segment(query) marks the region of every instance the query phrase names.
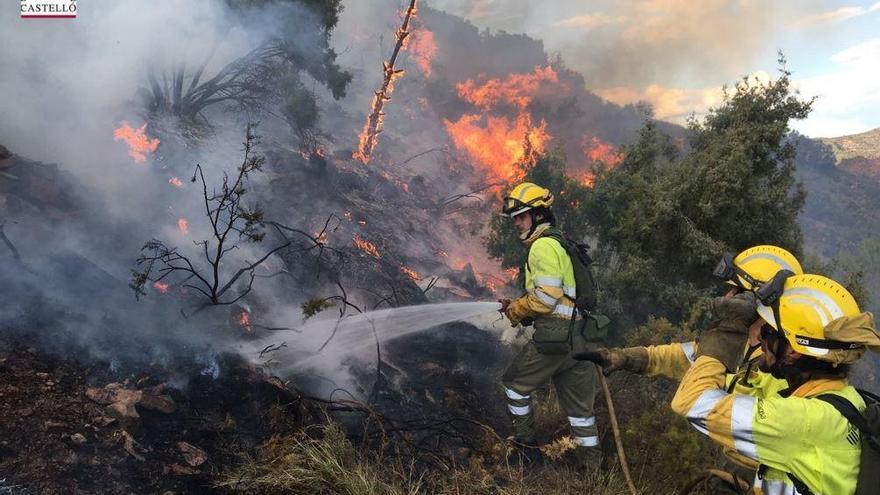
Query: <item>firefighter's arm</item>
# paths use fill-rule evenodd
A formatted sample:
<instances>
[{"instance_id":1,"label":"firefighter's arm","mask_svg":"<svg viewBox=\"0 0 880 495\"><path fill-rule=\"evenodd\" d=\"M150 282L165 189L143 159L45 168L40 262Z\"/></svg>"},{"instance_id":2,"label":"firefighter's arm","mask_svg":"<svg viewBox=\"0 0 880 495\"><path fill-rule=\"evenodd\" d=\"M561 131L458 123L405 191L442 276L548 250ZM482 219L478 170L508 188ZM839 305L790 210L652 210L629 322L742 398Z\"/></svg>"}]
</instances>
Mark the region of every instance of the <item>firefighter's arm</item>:
<instances>
[{"instance_id":1,"label":"firefighter's arm","mask_svg":"<svg viewBox=\"0 0 880 495\"><path fill-rule=\"evenodd\" d=\"M786 463L791 459L791 452L785 452L789 442L802 438L805 430L809 428L807 421L792 421L792 418L804 418L804 399L793 397L762 398L740 393L729 394L724 389L726 378L725 365L712 356L705 355L699 357L685 374L673 399L671 405L674 411L685 418L699 431L707 435L727 451L737 452L742 463L743 457L783 470L787 469Z\"/></svg>"},{"instance_id":2,"label":"firefighter's arm","mask_svg":"<svg viewBox=\"0 0 880 495\"><path fill-rule=\"evenodd\" d=\"M648 362L645 372L647 376L662 376L677 381L681 380L685 373L690 367L694 359L695 346L694 342L688 342L684 343L674 343L665 345L647 346Z\"/></svg>"},{"instance_id":3,"label":"firefighter's arm","mask_svg":"<svg viewBox=\"0 0 880 495\"><path fill-rule=\"evenodd\" d=\"M561 264L555 251L549 243L556 241L546 238L540 238L533 243L529 251L528 262L530 270L533 275L535 284L534 290L511 302L505 313L513 325L517 325L523 318L534 317L551 313L559 299L563 296Z\"/></svg>"}]
</instances>

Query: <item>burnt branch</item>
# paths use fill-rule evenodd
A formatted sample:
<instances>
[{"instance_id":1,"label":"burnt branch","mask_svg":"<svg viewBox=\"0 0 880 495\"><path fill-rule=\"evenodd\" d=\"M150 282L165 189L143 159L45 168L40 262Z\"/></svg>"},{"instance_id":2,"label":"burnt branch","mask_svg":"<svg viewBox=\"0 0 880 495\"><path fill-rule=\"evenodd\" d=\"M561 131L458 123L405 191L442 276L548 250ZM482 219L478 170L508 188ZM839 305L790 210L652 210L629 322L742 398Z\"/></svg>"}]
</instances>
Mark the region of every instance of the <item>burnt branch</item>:
<instances>
[{"instance_id":1,"label":"burnt branch","mask_svg":"<svg viewBox=\"0 0 880 495\"><path fill-rule=\"evenodd\" d=\"M0 239L7 247L11 252L14 258L17 262L21 262L21 257L19 252L15 245L11 241L6 235L4 231L5 221L0 221Z\"/></svg>"},{"instance_id":2,"label":"burnt branch","mask_svg":"<svg viewBox=\"0 0 880 495\"><path fill-rule=\"evenodd\" d=\"M130 285L138 298L147 294L145 288L148 283L164 291L172 284L192 290L204 298L204 306L234 304L251 292L256 276L256 269L273 255L293 244L294 240L283 234L275 246L267 250L258 258L229 273L220 269L230 252L239 248L240 242L261 243L264 239L266 222L259 206L249 206L243 201L248 191L245 185L252 174L261 170L264 160L263 156L254 151L260 140L255 133L255 125L248 124L243 149L244 158L233 176L224 173L219 187L210 190L202 166L197 163L191 181L201 181L204 213L211 228L211 238L193 242L199 249L201 260L196 260L191 256L180 252L177 247L169 247L161 240L153 239L145 243L136 262L138 268L133 270Z\"/></svg>"}]
</instances>

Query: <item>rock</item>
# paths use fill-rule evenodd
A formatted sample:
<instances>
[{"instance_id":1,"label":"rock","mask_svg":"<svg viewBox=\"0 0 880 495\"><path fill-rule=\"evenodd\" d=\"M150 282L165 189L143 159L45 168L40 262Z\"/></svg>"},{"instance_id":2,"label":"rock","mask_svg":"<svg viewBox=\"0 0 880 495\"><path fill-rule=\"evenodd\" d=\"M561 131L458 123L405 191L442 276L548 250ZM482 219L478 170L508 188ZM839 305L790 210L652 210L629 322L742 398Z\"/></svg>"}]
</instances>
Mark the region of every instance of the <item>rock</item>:
<instances>
[{"instance_id":1,"label":"rock","mask_svg":"<svg viewBox=\"0 0 880 495\"><path fill-rule=\"evenodd\" d=\"M67 424L63 422L49 420L44 423L46 430L59 430L67 428Z\"/></svg>"},{"instance_id":2,"label":"rock","mask_svg":"<svg viewBox=\"0 0 880 495\"><path fill-rule=\"evenodd\" d=\"M49 373L42 372L38 372L37 374L36 372L36 377L40 378L41 379L47 379L50 377Z\"/></svg>"},{"instance_id":3,"label":"rock","mask_svg":"<svg viewBox=\"0 0 880 495\"><path fill-rule=\"evenodd\" d=\"M207 453L203 450L186 442L178 442L177 447L183 454L185 462L193 467L197 467L203 464L207 461L208 457Z\"/></svg>"},{"instance_id":4,"label":"rock","mask_svg":"<svg viewBox=\"0 0 880 495\"><path fill-rule=\"evenodd\" d=\"M82 444L86 443L87 440L85 436L80 433L76 433L70 436L72 442L78 445L82 445Z\"/></svg>"},{"instance_id":5,"label":"rock","mask_svg":"<svg viewBox=\"0 0 880 495\"><path fill-rule=\"evenodd\" d=\"M170 473L177 475L195 475L200 473L196 470L189 467L175 463L170 466L166 466L162 471L166 474Z\"/></svg>"},{"instance_id":6,"label":"rock","mask_svg":"<svg viewBox=\"0 0 880 495\"><path fill-rule=\"evenodd\" d=\"M90 399L102 405L109 405L122 399L122 396L133 393L139 394L141 391L133 391L124 389L120 383L111 383L102 388L90 387L86 390L85 395Z\"/></svg>"},{"instance_id":7,"label":"rock","mask_svg":"<svg viewBox=\"0 0 880 495\"><path fill-rule=\"evenodd\" d=\"M123 443L123 447L126 452L133 457L142 462L146 459L138 452L139 448L137 443L131 435L127 431L123 430L121 432Z\"/></svg>"},{"instance_id":8,"label":"rock","mask_svg":"<svg viewBox=\"0 0 880 495\"><path fill-rule=\"evenodd\" d=\"M148 409L161 412L166 414L170 414L176 411L176 405L170 397L166 395L152 395L147 393L143 393L137 402L138 405Z\"/></svg>"},{"instance_id":9,"label":"rock","mask_svg":"<svg viewBox=\"0 0 880 495\"><path fill-rule=\"evenodd\" d=\"M126 401L121 401L113 403L107 406L104 411L106 415L118 421L123 428L135 431L139 429L141 422L141 418L136 409L133 401L130 400Z\"/></svg>"},{"instance_id":10,"label":"rock","mask_svg":"<svg viewBox=\"0 0 880 495\"><path fill-rule=\"evenodd\" d=\"M0 160L2 160L8 158L12 156L12 154L5 146L1 145L0 146Z\"/></svg>"}]
</instances>

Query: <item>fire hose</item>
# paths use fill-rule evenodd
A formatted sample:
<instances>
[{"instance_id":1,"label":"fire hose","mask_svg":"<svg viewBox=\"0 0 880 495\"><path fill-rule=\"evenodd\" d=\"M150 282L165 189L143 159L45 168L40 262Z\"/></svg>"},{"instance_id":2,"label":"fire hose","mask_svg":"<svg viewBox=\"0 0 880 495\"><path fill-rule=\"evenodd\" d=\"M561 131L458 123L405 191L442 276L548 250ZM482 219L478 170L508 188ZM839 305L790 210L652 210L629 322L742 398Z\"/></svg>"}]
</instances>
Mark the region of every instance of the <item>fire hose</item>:
<instances>
[{"instance_id":1,"label":"fire hose","mask_svg":"<svg viewBox=\"0 0 880 495\"><path fill-rule=\"evenodd\" d=\"M626 482L629 490L632 495L639 495L631 477L627 460L623 447L622 439L614 408L610 390L606 379L598 367L596 369L603 391L608 410L610 420L615 441L616 448L618 455L618 459Z\"/></svg>"}]
</instances>

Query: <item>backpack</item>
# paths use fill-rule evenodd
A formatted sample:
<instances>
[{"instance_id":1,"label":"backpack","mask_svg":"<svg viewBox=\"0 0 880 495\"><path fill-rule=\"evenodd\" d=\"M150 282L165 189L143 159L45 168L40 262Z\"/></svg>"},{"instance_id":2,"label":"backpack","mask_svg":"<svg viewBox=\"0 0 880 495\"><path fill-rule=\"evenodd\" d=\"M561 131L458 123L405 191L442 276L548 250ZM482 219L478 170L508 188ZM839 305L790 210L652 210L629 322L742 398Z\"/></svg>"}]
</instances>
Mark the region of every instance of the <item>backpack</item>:
<instances>
[{"instance_id":1,"label":"backpack","mask_svg":"<svg viewBox=\"0 0 880 495\"><path fill-rule=\"evenodd\" d=\"M567 354L573 352L583 352L605 341L607 337L609 318L594 312L597 302L598 287L591 268L592 262L587 244L578 243L565 237L557 228L550 228L542 235L556 240L564 249L571 260L575 282L575 297L565 296L574 303L576 309L567 325L554 322L536 322L532 341L542 354ZM579 320L576 319L578 312L583 317Z\"/></svg>"},{"instance_id":2,"label":"backpack","mask_svg":"<svg viewBox=\"0 0 880 495\"><path fill-rule=\"evenodd\" d=\"M564 236L561 231L555 228L550 228L542 236L551 238L559 242L570 258L572 265L576 288L576 296L572 298L568 296L573 302L578 311L585 317L591 313L596 307L597 302L598 286L591 267L592 259L589 254L589 245L584 243L578 243Z\"/></svg>"},{"instance_id":3,"label":"backpack","mask_svg":"<svg viewBox=\"0 0 880 495\"><path fill-rule=\"evenodd\" d=\"M856 495L876 494L880 483L880 397L864 390L857 389L867 405L863 413L859 412L853 404L843 397L832 394L825 394L815 397L832 405L860 432L861 446L860 466L856 491Z\"/></svg>"},{"instance_id":4,"label":"backpack","mask_svg":"<svg viewBox=\"0 0 880 495\"><path fill-rule=\"evenodd\" d=\"M814 398L830 404L842 414L859 432L861 448L859 471L855 495L875 495L880 484L880 397L864 390L857 389L867 405L863 414L848 400L838 395L830 394L822 394ZM812 495L813 493L802 481L789 474L797 490L804 495Z\"/></svg>"}]
</instances>

